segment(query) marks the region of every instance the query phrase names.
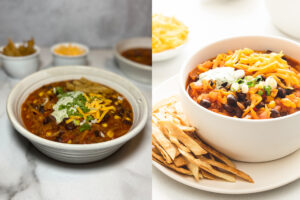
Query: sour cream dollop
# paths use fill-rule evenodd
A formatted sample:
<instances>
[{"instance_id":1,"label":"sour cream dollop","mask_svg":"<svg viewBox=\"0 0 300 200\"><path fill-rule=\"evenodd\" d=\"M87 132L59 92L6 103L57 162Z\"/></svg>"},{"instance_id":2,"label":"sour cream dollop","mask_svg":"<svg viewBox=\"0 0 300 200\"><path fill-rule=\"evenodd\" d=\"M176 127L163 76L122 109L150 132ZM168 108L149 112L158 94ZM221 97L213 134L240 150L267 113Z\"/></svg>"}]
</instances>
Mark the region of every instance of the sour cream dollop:
<instances>
[{"instance_id":1,"label":"sour cream dollop","mask_svg":"<svg viewBox=\"0 0 300 200\"><path fill-rule=\"evenodd\" d=\"M197 82L198 84L202 84L202 81L205 80L210 81L208 80L216 81L216 87L217 89L221 88L223 83L227 83L227 85L230 85L237 81L240 77L241 78L245 76L245 74L244 70L235 70L234 68L230 67L217 67L219 68L212 69L205 72L199 75L199 79Z\"/></svg>"}]
</instances>

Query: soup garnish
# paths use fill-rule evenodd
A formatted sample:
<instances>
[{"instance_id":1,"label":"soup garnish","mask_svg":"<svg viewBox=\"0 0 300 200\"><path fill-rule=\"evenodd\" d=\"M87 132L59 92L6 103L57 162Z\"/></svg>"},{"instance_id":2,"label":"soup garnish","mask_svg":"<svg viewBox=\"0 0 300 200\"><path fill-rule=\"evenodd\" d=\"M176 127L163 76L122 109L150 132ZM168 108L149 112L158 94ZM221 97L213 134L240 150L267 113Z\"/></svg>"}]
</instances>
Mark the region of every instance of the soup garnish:
<instances>
[{"instance_id":1,"label":"soup garnish","mask_svg":"<svg viewBox=\"0 0 300 200\"><path fill-rule=\"evenodd\" d=\"M122 51L122 56L123 56L128 59L135 62L146 65L151 66L152 66L152 50L149 48L131 48L133 49L129 49L123 52Z\"/></svg>"},{"instance_id":2,"label":"soup garnish","mask_svg":"<svg viewBox=\"0 0 300 200\"><path fill-rule=\"evenodd\" d=\"M225 115L239 118L254 119L263 119L274 118L294 113L300 109L300 76L298 71L300 64L293 59L283 54L283 52L277 53L269 51L255 51L248 48L233 51L217 55L217 57L200 64L190 72L187 82L187 90L190 96L198 103L202 106L212 111Z\"/></svg>"},{"instance_id":3,"label":"soup garnish","mask_svg":"<svg viewBox=\"0 0 300 200\"><path fill-rule=\"evenodd\" d=\"M96 143L110 140L121 136L127 133L131 127L133 120L133 112L131 106L125 97L116 91L106 86L82 78L79 80L72 80L57 82L45 85L29 95L22 106L22 118L26 128L34 134L49 140L65 143L80 144Z\"/></svg>"},{"instance_id":4,"label":"soup garnish","mask_svg":"<svg viewBox=\"0 0 300 200\"><path fill-rule=\"evenodd\" d=\"M34 45L35 43L33 38L29 40L26 43L16 46L14 42L10 39L8 40L8 44L4 47L1 53L4 55L8 56L17 57L26 56L34 54L36 51L34 47Z\"/></svg>"}]
</instances>

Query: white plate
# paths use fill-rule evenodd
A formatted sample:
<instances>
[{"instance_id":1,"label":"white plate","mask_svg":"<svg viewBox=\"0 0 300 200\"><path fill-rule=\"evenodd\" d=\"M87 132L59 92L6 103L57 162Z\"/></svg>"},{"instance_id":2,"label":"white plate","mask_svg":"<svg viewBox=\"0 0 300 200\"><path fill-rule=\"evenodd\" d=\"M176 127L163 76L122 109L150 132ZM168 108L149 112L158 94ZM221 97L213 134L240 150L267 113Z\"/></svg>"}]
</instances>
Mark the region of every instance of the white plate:
<instances>
[{"instance_id":1,"label":"white plate","mask_svg":"<svg viewBox=\"0 0 300 200\"><path fill-rule=\"evenodd\" d=\"M249 183L238 179L236 183L231 183L219 180L218 181L206 180L195 181L192 177L185 176L177 173L153 161L153 165L162 172L166 175L175 180L181 183L197 189L203 190L211 192L229 194L244 194L260 192L270 190L287 184L300 178L300 150L288 156L281 159L269 162L261 163L254 163L234 162L238 168L249 174L255 182L254 184ZM178 88L179 81L177 76L174 76L162 84L154 90L153 97L153 102L155 103L162 99L179 93Z\"/></svg>"}]
</instances>

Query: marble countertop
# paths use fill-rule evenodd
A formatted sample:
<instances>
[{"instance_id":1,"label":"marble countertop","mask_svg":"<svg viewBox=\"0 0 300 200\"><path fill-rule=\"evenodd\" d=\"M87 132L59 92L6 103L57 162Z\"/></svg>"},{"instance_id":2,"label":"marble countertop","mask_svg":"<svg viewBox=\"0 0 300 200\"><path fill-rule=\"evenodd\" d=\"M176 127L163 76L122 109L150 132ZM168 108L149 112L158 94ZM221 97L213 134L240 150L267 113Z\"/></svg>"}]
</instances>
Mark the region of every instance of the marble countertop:
<instances>
[{"instance_id":1,"label":"marble countertop","mask_svg":"<svg viewBox=\"0 0 300 200\"><path fill-rule=\"evenodd\" d=\"M24 138L14 130L8 119L6 112L6 99L12 87L20 80L11 78L0 68L0 125L1 129L0 134L0 200L94 200L98 199L113 200L151 200L151 121L149 112L149 119L145 128L139 135L127 143L119 150L115 154L104 160L89 164L74 165L62 163L47 157L36 149ZM114 62L112 50L109 49L105 50L91 50L89 57L89 65L105 69L122 75L122 73ZM143 93L147 97L149 109L151 105L151 86L132 81ZM49 67L51 62L51 55L48 48L42 48L41 54L42 68Z\"/></svg>"},{"instance_id":2,"label":"marble countertop","mask_svg":"<svg viewBox=\"0 0 300 200\"><path fill-rule=\"evenodd\" d=\"M153 64L152 83L154 90L163 82L177 74L183 62L202 46L209 43L225 37L231 37L237 35L264 35L264 34L288 37L282 33L273 25L264 5L264 1L260 0L191 0L187 1L159 0L153 0L153 13L161 13L167 15L174 16L185 23L189 28L190 33L187 44L183 52L179 55L171 60L155 63ZM278 189L260 193L247 195L228 195L216 194L194 189L177 182L171 179L163 174L155 168L153 168L152 179L152 195L154 200L172 200L177 199L192 200L196 199L219 200L248 200L252 199L271 200L293 200L300 199L300 180L296 181Z\"/></svg>"}]
</instances>

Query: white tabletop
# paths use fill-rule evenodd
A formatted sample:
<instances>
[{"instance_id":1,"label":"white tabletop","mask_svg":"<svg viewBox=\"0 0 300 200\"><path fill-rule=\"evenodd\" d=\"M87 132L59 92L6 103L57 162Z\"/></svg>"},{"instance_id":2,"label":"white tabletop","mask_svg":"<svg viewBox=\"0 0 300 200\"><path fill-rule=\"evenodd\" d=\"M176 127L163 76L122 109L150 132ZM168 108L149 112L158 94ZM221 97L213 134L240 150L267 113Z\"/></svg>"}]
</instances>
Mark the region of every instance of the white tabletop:
<instances>
[{"instance_id":1,"label":"white tabletop","mask_svg":"<svg viewBox=\"0 0 300 200\"><path fill-rule=\"evenodd\" d=\"M7 117L5 110L7 96L14 84L20 80L10 78L1 68L0 70L0 172L0 200L6 200L10 199L19 200L94 200L98 199L109 200L129 200L127 199L140 200L142 199L151 200L151 128L150 124L151 120L150 115L145 129L136 137L124 145L123 147L110 157L104 160L89 164L79 165L66 164L61 162L56 161L47 157L34 148L30 143L14 130ZM122 75L122 73L115 64L113 58L113 50L91 50L89 60L90 65L108 70ZM148 101L149 109L151 104L151 87L143 84L132 81L143 93ZM51 55L48 48L43 48L41 54L42 68L49 67L51 60Z\"/></svg>"},{"instance_id":2,"label":"white tabletop","mask_svg":"<svg viewBox=\"0 0 300 200\"><path fill-rule=\"evenodd\" d=\"M188 0L184 1L176 0L153 0L153 13L160 13L165 15L174 16L185 23L189 28L190 33L188 41L184 51L179 55L173 59L167 61L159 62L153 64L153 86L154 90L158 86L164 81L177 74L183 62L197 50L206 44L225 37L231 37L237 35L274 35L288 37L276 29L272 23L265 8L264 1L260 0ZM175 200L179 199L190 200L196 199L227 200L231 200L235 199L240 200L248 199L275 200L293 200L300 199L300 180L292 183L280 188L271 191L247 195L225 195L210 193L194 189L179 183L167 177L155 168L153 168L152 177L152 195L154 200Z\"/></svg>"}]
</instances>

